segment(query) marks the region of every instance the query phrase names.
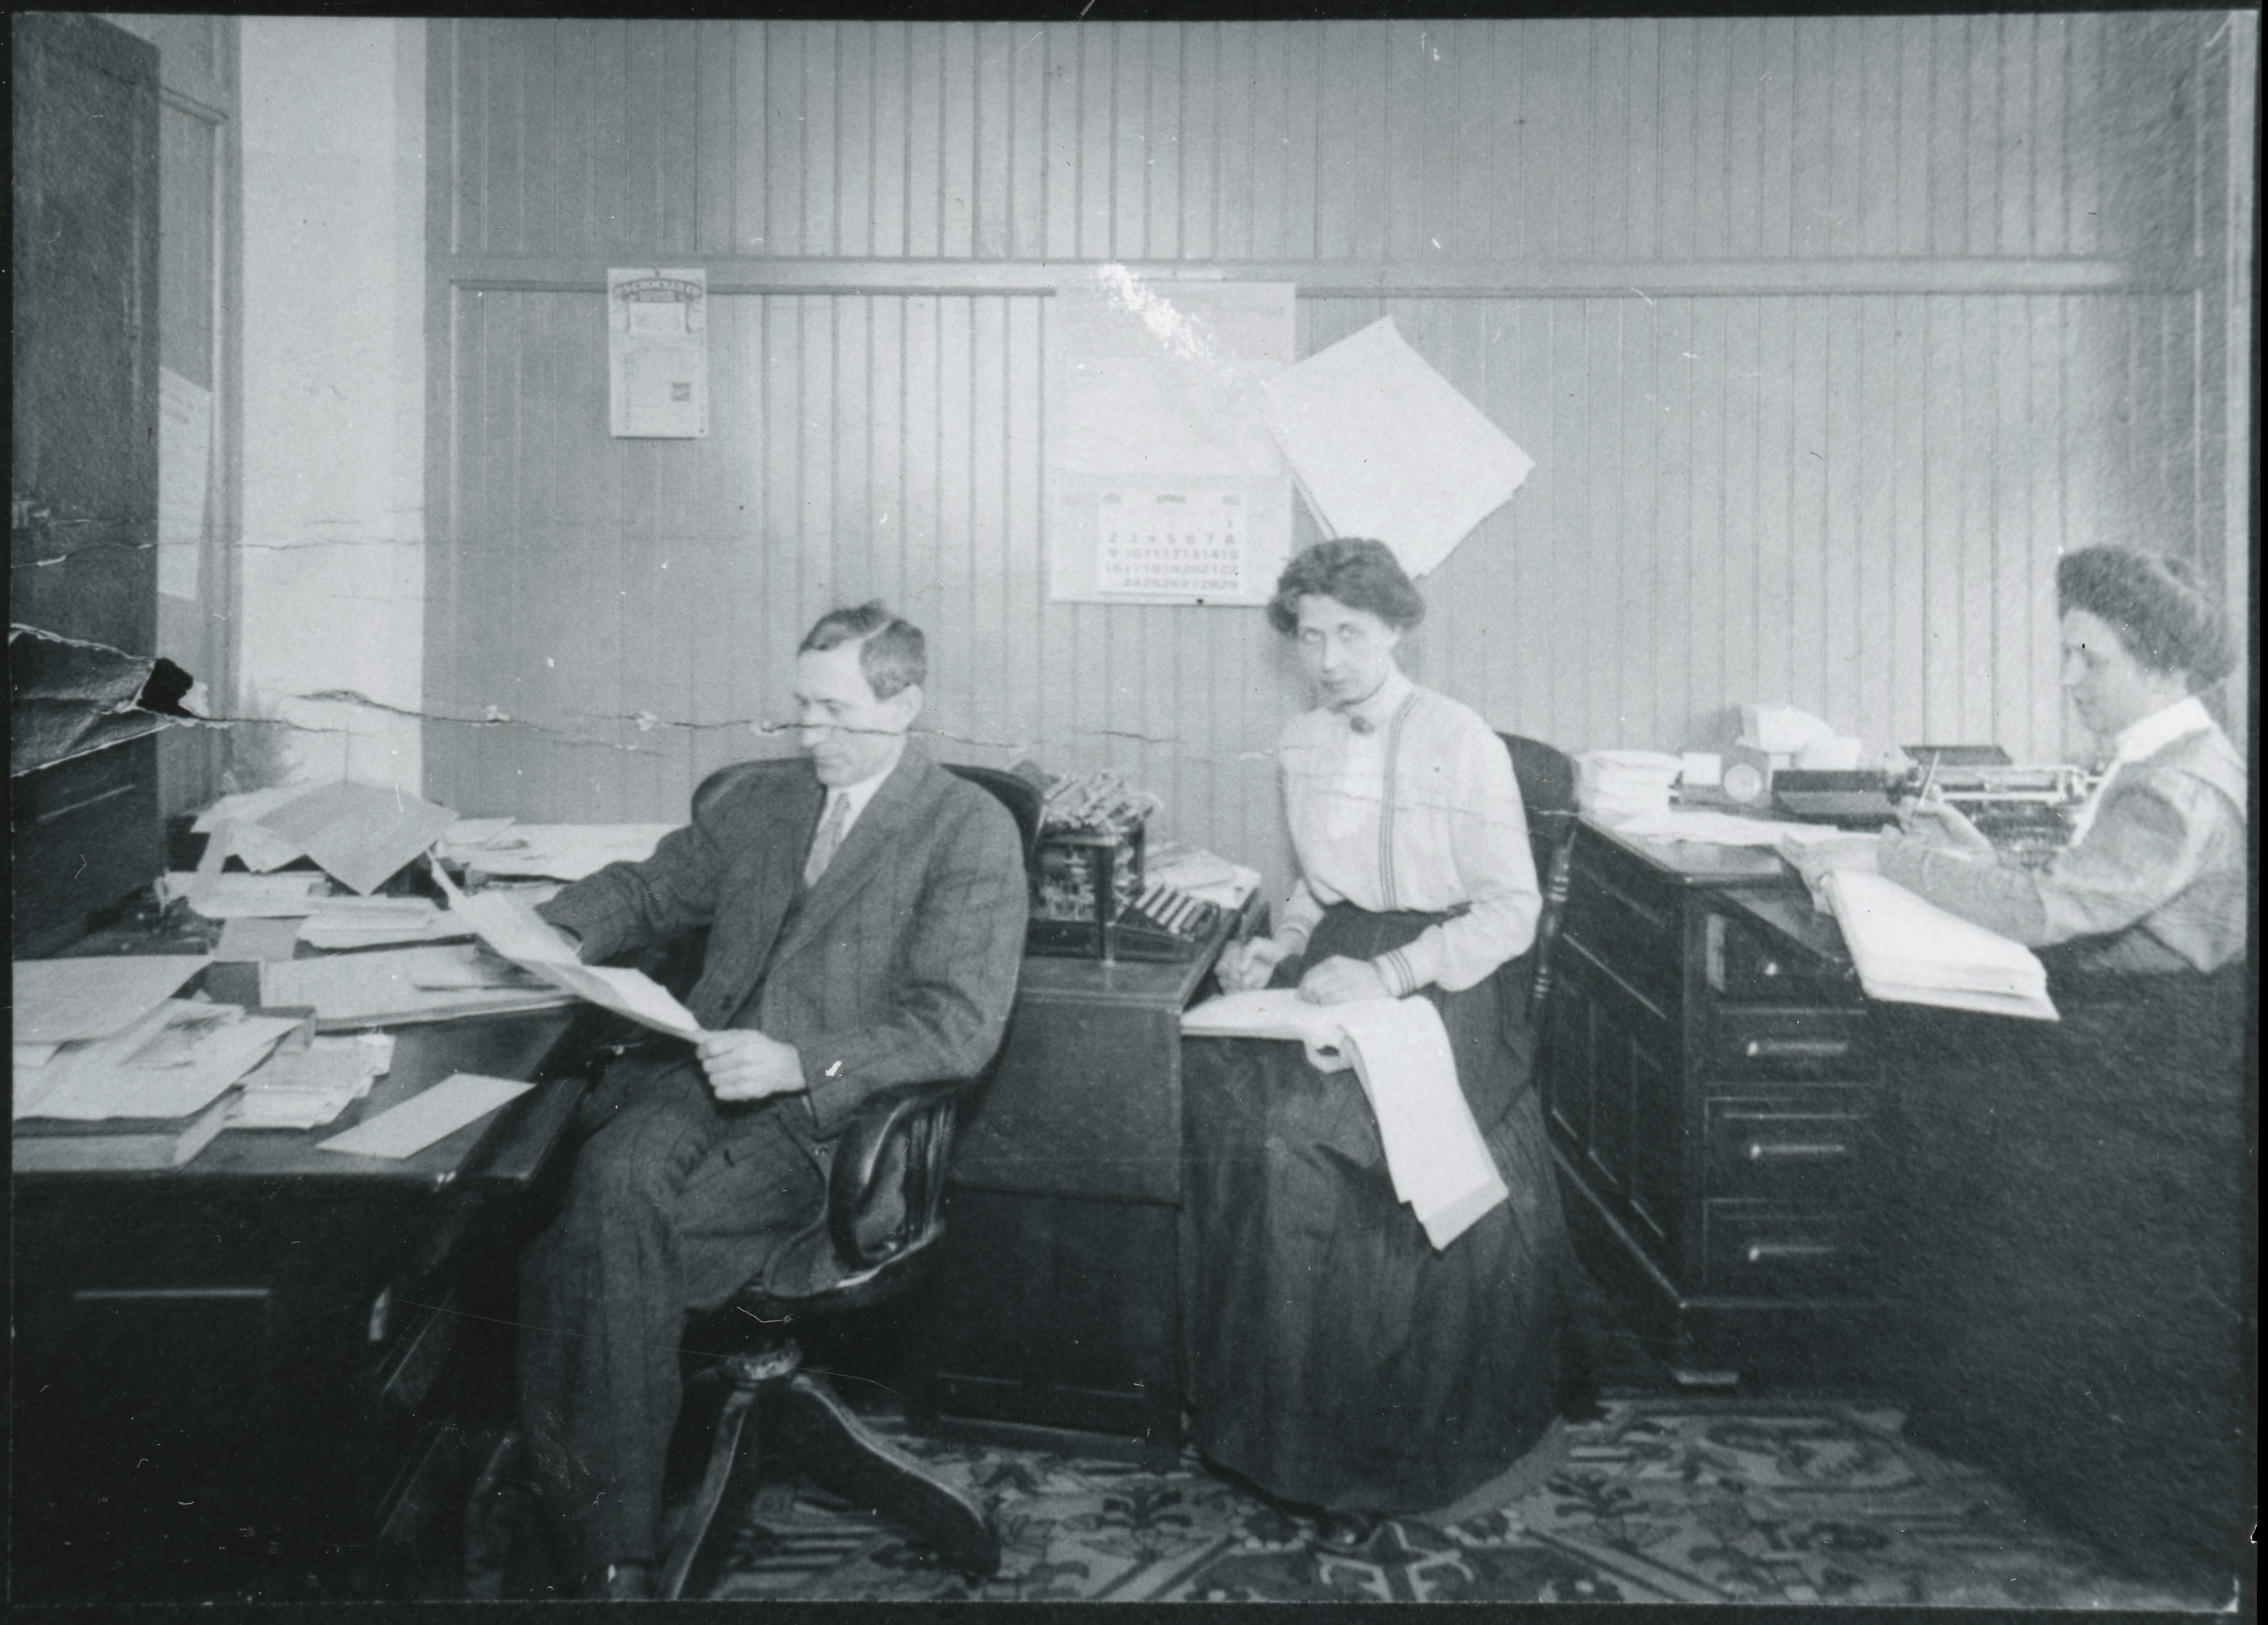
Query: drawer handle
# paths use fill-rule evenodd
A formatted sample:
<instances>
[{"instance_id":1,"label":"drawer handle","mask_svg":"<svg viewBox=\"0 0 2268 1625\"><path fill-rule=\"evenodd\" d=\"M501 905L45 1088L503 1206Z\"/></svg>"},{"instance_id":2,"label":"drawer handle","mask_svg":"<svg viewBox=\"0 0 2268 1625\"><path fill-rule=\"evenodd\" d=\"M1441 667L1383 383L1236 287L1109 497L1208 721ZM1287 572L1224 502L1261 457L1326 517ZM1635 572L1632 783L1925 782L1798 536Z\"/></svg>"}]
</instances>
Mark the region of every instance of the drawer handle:
<instances>
[{"instance_id":1,"label":"drawer handle","mask_svg":"<svg viewBox=\"0 0 2268 1625\"><path fill-rule=\"evenodd\" d=\"M1848 1055L1852 1047L1848 1040L1750 1038L1744 1042L1742 1052L1745 1057L1751 1059L1836 1059Z\"/></svg>"},{"instance_id":2,"label":"drawer handle","mask_svg":"<svg viewBox=\"0 0 2268 1625\"><path fill-rule=\"evenodd\" d=\"M1782 974L1782 967L1776 960L1767 959L1763 960L1759 967L1759 974L1766 979L1777 978Z\"/></svg>"},{"instance_id":3,"label":"drawer handle","mask_svg":"<svg viewBox=\"0 0 2268 1625\"><path fill-rule=\"evenodd\" d=\"M1752 1265L1778 1262L1816 1260L1835 1255L1840 1250L1833 1244L1815 1242L1750 1242L1743 1250L1743 1261Z\"/></svg>"},{"instance_id":4,"label":"drawer handle","mask_svg":"<svg viewBox=\"0 0 2268 1625\"><path fill-rule=\"evenodd\" d=\"M1800 1159L1832 1159L1848 1156L1851 1151L1845 1143L1835 1142L1771 1142L1750 1140L1744 1150L1747 1160L1758 1163L1778 1158Z\"/></svg>"}]
</instances>

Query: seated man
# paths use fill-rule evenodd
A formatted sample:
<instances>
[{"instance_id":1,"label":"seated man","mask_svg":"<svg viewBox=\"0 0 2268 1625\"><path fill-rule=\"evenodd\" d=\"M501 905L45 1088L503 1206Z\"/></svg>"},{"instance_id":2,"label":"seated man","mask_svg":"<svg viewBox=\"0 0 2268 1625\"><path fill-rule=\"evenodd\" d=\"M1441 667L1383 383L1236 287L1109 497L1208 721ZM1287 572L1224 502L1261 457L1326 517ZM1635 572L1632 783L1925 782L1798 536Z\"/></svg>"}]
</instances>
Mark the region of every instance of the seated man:
<instances>
[{"instance_id":1,"label":"seated man","mask_svg":"<svg viewBox=\"0 0 2268 1625\"><path fill-rule=\"evenodd\" d=\"M540 911L594 962L710 926L704 965L687 1004L710 1035L696 1048L659 1039L608 1068L583 1108L586 1130L562 1212L522 1261L521 1406L541 1492L572 1548L587 1591L639 1596L654 1571L664 1460L681 1404L680 1340L687 1314L719 1306L824 1217L824 1174L834 1139L868 1093L884 1085L973 1075L989 1062L1004 1032L1019 972L1028 904L1019 833L1006 808L907 742L922 704L926 650L920 630L874 603L829 613L814 625L798 653L796 701L810 772L753 776L715 798L642 864L615 864L566 888Z\"/></svg>"}]
</instances>

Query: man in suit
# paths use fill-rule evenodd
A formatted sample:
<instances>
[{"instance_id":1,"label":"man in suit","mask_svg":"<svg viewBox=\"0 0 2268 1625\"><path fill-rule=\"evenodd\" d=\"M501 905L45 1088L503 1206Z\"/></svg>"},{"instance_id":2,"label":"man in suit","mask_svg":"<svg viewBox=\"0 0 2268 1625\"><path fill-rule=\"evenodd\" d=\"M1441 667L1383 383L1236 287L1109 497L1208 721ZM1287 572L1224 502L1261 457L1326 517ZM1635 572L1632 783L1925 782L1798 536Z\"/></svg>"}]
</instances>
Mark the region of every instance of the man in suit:
<instances>
[{"instance_id":1,"label":"man in suit","mask_svg":"<svg viewBox=\"0 0 2268 1625\"><path fill-rule=\"evenodd\" d=\"M798 653L796 697L806 766L750 774L696 802L689 826L667 835L647 862L614 864L563 891L540 912L574 938L585 961L605 960L707 927L711 937L688 1007L709 1034L696 1048L661 1040L610 1066L583 1109L586 1129L562 1212L522 1260L520 1399L541 1494L572 1548L587 1591L625 1597L646 1593L656 1562L663 1462L681 1404L680 1342L687 1314L720 1306L750 1279L809 1258L797 1240L824 1233L824 1174L834 1139L868 1093L885 1085L975 1074L989 1062L1004 1032L1020 966L1028 904L1020 836L1011 815L990 793L946 771L907 739L922 707L926 649L920 630L873 603L822 616Z\"/></svg>"}]
</instances>

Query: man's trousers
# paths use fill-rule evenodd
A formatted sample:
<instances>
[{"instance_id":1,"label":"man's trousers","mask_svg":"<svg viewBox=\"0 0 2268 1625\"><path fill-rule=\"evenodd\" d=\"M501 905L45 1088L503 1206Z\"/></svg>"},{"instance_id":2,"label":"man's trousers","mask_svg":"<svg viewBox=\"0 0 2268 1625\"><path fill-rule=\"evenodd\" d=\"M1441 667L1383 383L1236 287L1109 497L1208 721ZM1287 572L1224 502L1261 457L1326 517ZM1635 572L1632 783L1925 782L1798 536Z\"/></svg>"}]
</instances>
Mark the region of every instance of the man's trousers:
<instances>
[{"instance_id":1,"label":"man's trousers","mask_svg":"<svg viewBox=\"0 0 2268 1625\"><path fill-rule=\"evenodd\" d=\"M688 1314L720 1307L795 1235L824 1218L823 1157L787 1130L782 1114L806 1109L796 1096L719 1106L696 1062L630 1060L610 1069L582 1110L588 1137L581 1147L561 1213L523 1255L519 1293L521 1410L540 1494L585 1577L624 1562L656 1562L664 1463L682 1399L681 1346Z\"/></svg>"}]
</instances>

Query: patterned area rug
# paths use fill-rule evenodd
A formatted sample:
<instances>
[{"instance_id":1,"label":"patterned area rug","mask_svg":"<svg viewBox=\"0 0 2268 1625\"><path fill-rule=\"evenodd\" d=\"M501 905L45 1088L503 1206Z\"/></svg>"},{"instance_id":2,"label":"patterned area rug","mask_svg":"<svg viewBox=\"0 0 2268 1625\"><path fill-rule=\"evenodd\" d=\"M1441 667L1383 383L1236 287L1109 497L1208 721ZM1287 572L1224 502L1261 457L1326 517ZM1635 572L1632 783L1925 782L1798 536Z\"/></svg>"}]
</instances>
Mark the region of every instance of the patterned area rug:
<instances>
[{"instance_id":1,"label":"patterned area rug","mask_svg":"<svg viewBox=\"0 0 2268 1625\"><path fill-rule=\"evenodd\" d=\"M902 1446L974 1491L994 1510L1005 1551L999 1575L974 1587L915 1542L802 1481L765 1483L714 1599L1452 1600L1841 1604L2139 1609L2209 1607L2213 1601L2150 1590L2105 1574L2083 1548L2045 1532L1993 1481L1902 1439L1898 1413L1827 1401L1606 1399L1600 1419L1572 1425L1562 1463L1509 1504L1440 1528L1412 1519L1387 1520L1350 1550L1327 1545L1312 1523L1267 1506L1207 1472L1192 1454L1165 1474L1126 1463L927 1438L873 1418Z\"/></svg>"}]
</instances>

